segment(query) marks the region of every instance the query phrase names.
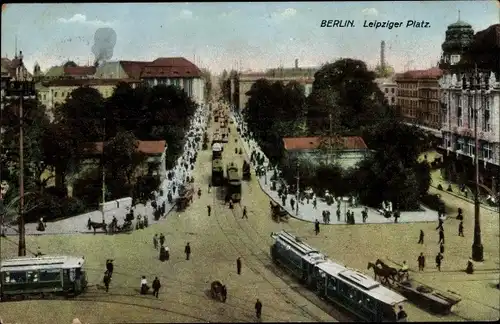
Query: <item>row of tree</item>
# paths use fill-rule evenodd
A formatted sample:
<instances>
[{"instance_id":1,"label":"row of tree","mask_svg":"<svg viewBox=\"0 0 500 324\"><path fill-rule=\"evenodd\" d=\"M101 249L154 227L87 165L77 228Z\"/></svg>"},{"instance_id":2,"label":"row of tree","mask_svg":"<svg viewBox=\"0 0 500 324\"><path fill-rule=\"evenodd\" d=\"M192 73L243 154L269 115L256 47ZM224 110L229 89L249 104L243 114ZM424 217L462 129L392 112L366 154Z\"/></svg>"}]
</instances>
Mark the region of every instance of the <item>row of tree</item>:
<instances>
[{"instance_id":1,"label":"row of tree","mask_svg":"<svg viewBox=\"0 0 500 324\"><path fill-rule=\"evenodd\" d=\"M137 149L137 140L164 140L168 143L167 156L167 167L172 165L181 152L184 137L190 119L194 113L196 104L178 87L161 85L151 88L144 87L132 88L128 83L119 83L111 97L104 99L98 90L90 87L81 87L73 90L65 102L54 109L54 119L51 123L46 114L46 108L37 100L25 100L23 106L24 139L25 191L31 193L26 196L27 202L26 216L28 220L44 215L50 218L61 216L69 216L67 212L78 213L90 208L95 208L100 200L103 170L106 177L106 200L132 195L138 199L147 199L142 192L150 192L158 187L159 179L150 174L136 180L136 167L144 163L145 157ZM3 212L7 213L6 209L17 210L17 201L19 166L19 119L18 101L6 102L5 108L2 112L2 126L3 130L0 168L2 179L9 184L9 190L4 198ZM93 156L99 160L100 168L90 168L83 162L91 142L106 142L102 156ZM73 198L67 198L67 185L73 185ZM46 189L48 182L55 176L55 187Z\"/></svg>"},{"instance_id":2,"label":"row of tree","mask_svg":"<svg viewBox=\"0 0 500 324\"><path fill-rule=\"evenodd\" d=\"M311 94L306 97L302 86L294 81L285 85L281 82L271 83L264 79L258 80L246 94L250 97L243 113L249 128L271 161L282 166L289 181L293 181L297 168L295 162L284 161L282 137L320 136L321 142L320 148L335 152L343 146L338 139L342 136L361 136L373 153L359 164L355 169L346 171L331 163L317 167L305 164L300 165L301 180L304 184L342 194L358 194L363 203L372 206L379 206L382 201L390 200L403 210L418 208L419 198L426 193L430 184L430 172L428 164L416 162L418 157L428 139L418 128L401 123L375 82L376 74L368 69L364 62L352 59L341 59L335 62L326 64L316 73Z\"/></svg>"}]
</instances>

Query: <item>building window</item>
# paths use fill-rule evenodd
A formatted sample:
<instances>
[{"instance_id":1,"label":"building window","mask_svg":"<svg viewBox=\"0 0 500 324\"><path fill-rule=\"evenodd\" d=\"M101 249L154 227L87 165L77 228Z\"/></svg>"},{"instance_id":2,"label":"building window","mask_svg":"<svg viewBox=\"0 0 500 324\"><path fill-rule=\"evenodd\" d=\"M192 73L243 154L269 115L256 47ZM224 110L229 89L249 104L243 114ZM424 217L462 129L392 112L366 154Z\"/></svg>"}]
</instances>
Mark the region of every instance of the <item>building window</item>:
<instances>
[{"instance_id":1,"label":"building window","mask_svg":"<svg viewBox=\"0 0 500 324\"><path fill-rule=\"evenodd\" d=\"M459 138L457 141L457 150L459 150L463 152L464 152L465 148L465 140L463 138Z\"/></svg>"},{"instance_id":2,"label":"building window","mask_svg":"<svg viewBox=\"0 0 500 324\"><path fill-rule=\"evenodd\" d=\"M471 156L475 154L475 140L473 139L469 139L468 142L468 147L467 145L468 151L467 153Z\"/></svg>"},{"instance_id":3,"label":"building window","mask_svg":"<svg viewBox=\"0 0 500 324\"><path fill-rule=\"evenodd\" d=\"M493 150L490 143L483 143L481 148L482 154L482 158L485 159L492 159L493 157Z\"/></svg>"},{"instance_id":4,"label":"building window","mask_svg":"<svg viewBox=\"0 0 500 324\"><path fill-rule=\"evenodd\" d=\"M462 122L462 108L459 106L457 106L457 116L458 126L461 127L463 123Z\"/></svg>"},{"instance_id":5,"label":"building window","mask_svg":"<svg viewBox=\"0 0 500 324\"><path fill-rule=\"evenodd\" d=\"M385 90L385 93L388 93L389 92L388 88L383 89Z\"/></svg>"},{"instance_id":6,"label":"building window","mask_svg":"<svg viewBox=\"0 0 500 324\"><path fill-rule=\"evenodd\" d=\"M395 89L393 88L391 88L391 93L394 94L395 93Z\"/></svg>"}]
</instances>

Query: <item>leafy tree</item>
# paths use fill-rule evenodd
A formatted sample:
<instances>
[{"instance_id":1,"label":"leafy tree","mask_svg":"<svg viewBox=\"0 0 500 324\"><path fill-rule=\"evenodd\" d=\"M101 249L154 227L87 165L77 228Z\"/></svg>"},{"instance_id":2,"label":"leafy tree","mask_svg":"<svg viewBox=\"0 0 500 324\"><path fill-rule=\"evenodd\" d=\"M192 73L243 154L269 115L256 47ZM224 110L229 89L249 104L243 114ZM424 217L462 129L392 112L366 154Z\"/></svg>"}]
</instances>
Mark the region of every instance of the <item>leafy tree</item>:
<instances>
[{"instance_id":1,"label":"leafy tree","mask_svg":"<svg viewBox=\"0 0 500 324\"><path fill-rule=\"evenodd\" d=\"M358 129L362 126L371 124L379 119L386 113L388 109L384 102L383 95L374 81L375 79L375 73L368 70L366 64L362 61L351 59L340 59L333 63L326 63L315 75L315 80L313 84L313 90L309 102L309 115L314 117L317 125L312 125L324 130L328 126L320 124L327 122L329 113L328 106L324 102L325 93L335 93L335 105L339 111L340 125L346 129Z\"/></svg>"},{"instance_id":2,"label":"leafy tree","mask_svg":"<svg viewBox=\"0 0 500 324\"><path fill-rule=\"evenodd\" d=\"M138 151L138 142L133 133L131 132L120 132L106 144L104 150L104 156L106 171L107 174L111 175L113 179L124 180L127 185L132 185L133 175L137 167L142 164L145 160L144 154Z\"/></svg>"},{"instance_id":3,"label":"leafy tree","mask_svg":"<svg viewBox=\"0 0 500 324\"><path fill-rule=\"evenodd\" d=\"M134 187L133 199L135 204L141 203L145 203L149 200L153 198L153 192L157 190L160 185L161 181L159 176L147 175L138 177L136 184Z\"/></svg>"},{"instance_id":4,"label":"leafy tree","mask_svg":"<svg viewBox=\"0 0 500 324\"><path fill-rule=\"evenodd\" d=\"M208 99L211 96L212 92L212 77L211 72L207 69L201 69L202 75L203 80L204 78L205 84L205 88L204 97Z\"/></svg>"}]
</instances>

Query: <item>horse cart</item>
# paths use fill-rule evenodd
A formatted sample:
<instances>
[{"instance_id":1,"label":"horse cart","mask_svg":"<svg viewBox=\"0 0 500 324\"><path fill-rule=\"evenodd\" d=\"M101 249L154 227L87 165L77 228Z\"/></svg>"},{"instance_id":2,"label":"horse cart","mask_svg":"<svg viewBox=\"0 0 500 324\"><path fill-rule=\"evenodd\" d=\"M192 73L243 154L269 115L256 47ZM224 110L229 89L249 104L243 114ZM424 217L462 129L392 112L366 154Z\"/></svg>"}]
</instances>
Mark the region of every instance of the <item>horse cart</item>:
<instances>
[{"instance_id":1,"label":"horse cart","mask_svg":"<svg viewBox=\"0 0 500 324\"><path fill-rule=\"evenodd\" d=\"M395 286L395 290L403 295L411 302L420 307L428 310L434 313L446 315L451 313L453 306L460 302L461 298L450 293L440 292L433 288L416 282L412 279L399 282L396 282Z\"/></svg>"},{"instance_id":2,"label":"horse cart","mask_svg":"<svg viewBox=\"0 0 500 324\"><path fill-rule=\"evenodd\" d=\"M211 284L210 294L212 299L216 299L222 301L220 302L225 302L227 298L227 293L226 286L224 285L219 281L213 281Z\"/></svg>"},{"instance_id":3,"label":"horse cart","mask_svg":"<svg viewBox=\"0 0 500 324\"><path fill-rule=\"evenodd\" d=\"M274 221L279 222L284 221L288 221L289 217L288 212L282 207L278 204L273 201L270 201L270 203L271 215Z\"/></svg>"},{"instance_id":4,"label":"horse cart","mask_svg":"<svg viewBox=\"0 0 500 324\"><path fill-rule=\"evenodd\" d=\"M408 273L389 266L385 262L380 259L378 259L375 264L369 263L368 268L374 268L375 277L380 279L381 283L386 284L407 298L409 301L422 308L437 314L447 315L452 311L452 307L462 300L458 296L448 293L440 292L435 289L417 282L408 277ZM392 285L390 281L392 278Z\"/></svg>"},{"instance_id":5,"label":"horse cart","mask_svg":"<svg viewBox=\"0 0 500 324\"><path fill-rule=\"evenodd\" d=\"M180 188L179 197L177 198L176 205L177 211L182 211L186 209L190 202L192 202L194 193L194 187L192 183L189 182L185 184Z\"/></svg>"}]
</instances>

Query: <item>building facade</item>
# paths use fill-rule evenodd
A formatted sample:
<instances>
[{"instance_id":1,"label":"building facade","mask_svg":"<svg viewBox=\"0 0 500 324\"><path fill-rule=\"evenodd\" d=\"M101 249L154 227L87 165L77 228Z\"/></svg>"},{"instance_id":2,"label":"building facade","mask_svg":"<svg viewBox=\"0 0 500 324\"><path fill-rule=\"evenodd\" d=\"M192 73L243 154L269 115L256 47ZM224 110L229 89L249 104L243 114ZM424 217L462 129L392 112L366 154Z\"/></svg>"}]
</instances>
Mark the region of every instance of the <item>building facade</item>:
<instances>
[{"instance_id":1,"label":"building facade","mask_svg":"<svg viewBox=\"0 0 500 324\"><path fill-rule=\"evenodd\" d=\"M415 70L396 75L395 81L397 85L397 98L396 102L400 109L399 113L405 122L418 126L428 131L430 131L436 136L440 137L441 120L440 105L439 100L440 96L439 79L443 72L437 67L426 70Z\"/></svg>"},{"instance_id":2,"label":"building facade","mask_svg":"<svg viewBox=\"0 0 500 324\"><path fill-rule=\"evenodd\" d=\"M195 102L198 104L206 104L205 91L205 81L202 76L201 70L195 65L187 59L180 57L174 57L172 58L159 58L145 65L140 75L140 79L142 80L148 85L152 87L160 84L176 86L185 91L188 96Z\"/></svg>"},{"instance_id":3,"label":"building facade","mask_svg":"<svg viewBox=\"0 0 500 324\"><path fill-rule=\"evenodd\" d=\"M397 84L394 80L393 78L377 78L375 81L379 88L381 90L388 102L390 106L396 105L397 101Z\"/></svg>"},{"instance_id":4,"label":"building facade","mask_svg":"<svg viewBox=\"0 0 500 324\"><path fill-rule=\"evenodd\" d=\"M440 97L443 123L442 132L443 138L438 150L443 156L445 178L455 183L467 183L473 180L475 167L473 163L476 152L476 139L474 135L474 117L477 117L477 135L479 142L478 156L479 160L479 182L497 193L500 171L500 65L493 63L490 67L484 66L479 70L471 69L471 64L466 64L464 59L479 37L484 37L487 32L491 34L489 45L485 47L487 51L492 52L500 53L500 25L495 25L484 31L478 32L475 37L470 25L460 21L449 26L446 35L446 39L442 46L443 52L441 60L441 65L445 72L440 81L442 92ZM483 89L472 93L463 90L463 77L468 82L471 71L479 73ZM484 38L481 42L483 46Z\"/></svg>"},{"instance_id":5,"label":"building facade","mask_svg":"<svg viewBox=\"0 0 500 324\"><path fill-rule=\"evenodd\" d=\"M36 86L37 91L37 95L40 101L47 109L47 114L52 121L54 117L54 108L64 103L71 93L74 90L80 87L90 87L99 91L104 98L108 98L112 95L117 84L121 82L125 82L129 83L134 87L138 85L141 81L133 80L107 79L62 79L58 80L55 80L38 83Z\"/></svg>"},{"instance_id":6,"label":"building facade","mask_svg":"<svg viewBox=\"0 0 500 324\"><path fill-rule=\"evenodd\" d=\"M342 137L342 148L335 150L329 158L327 151L321 149L321 139L318 137L307 137L285 138L282 139L285 152L284 157L287 159L293 159L297 158L302 161L306 161L314 165L318 165L322 163L327 163L334 160L340 167L346 170L354 167L361 161L367 157L371 152L366 145L363 138L356 136Z\"/></svg>"}]
</instances>

